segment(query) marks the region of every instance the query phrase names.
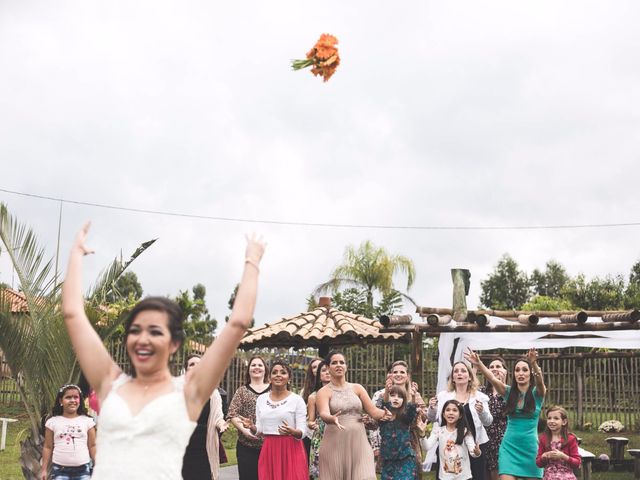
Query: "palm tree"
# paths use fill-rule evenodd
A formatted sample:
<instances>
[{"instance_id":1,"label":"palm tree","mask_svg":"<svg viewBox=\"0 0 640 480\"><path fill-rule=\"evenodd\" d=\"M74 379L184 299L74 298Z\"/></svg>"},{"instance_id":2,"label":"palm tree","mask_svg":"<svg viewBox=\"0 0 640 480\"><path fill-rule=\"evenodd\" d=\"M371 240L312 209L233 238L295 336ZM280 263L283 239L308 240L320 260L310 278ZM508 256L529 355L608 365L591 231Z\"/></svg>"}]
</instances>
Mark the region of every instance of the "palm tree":
<instances>
[{"instance_id":1,"label":"palm tree","mask_svg":"<svg viewBox=\"0 0 640 480\"><path fill-rule=\"evenodd\" d=\"M60 386L66 383L77 382L80 373L68 335L65 328L61 311L60 286L53 271L54 259L47 259L33 231L10 215L5 205L0 202L0 245L9 256L19 282L20 289L28 308L26 313L12 313L10 296L6 290L0 290L0 348L17 383L21 398L30 421L30 435L21 444L21 466L25 478L29 480L39 480L43 438L41 430L41 419L50 408ZM155 240L142 244L127 262L116 258L100 277L87 298L87 314L103 339L109 338L122 320L121 312L113 312L101 306L105 297L112 289L116 281L132 261L152 244Z\"/></svg>"},{"instance_id":2,"label":"palm tree","mask_svg":"<svg viewBox=\"0 0 640 480\"><path fill-rule=\"evenodd\" d=\"M378 291L384 295L396 290L393 285L393 276L397 273L402 273L406 275L407 279L406 289L409 290L413 283L416 275L414 264L409 258L399 255L391 255L382 247L377 247L368 240L362 243L357 249L349 245L345 250L343 263L333 270L330 280L316 287L314 295L337 291L341 288L350 287L363 288L366 293L366 300L369 307L373 308L373 301L374 291ZM413 303L415 303L406 293L398 292Z\"/></svg>"}]
</instances>

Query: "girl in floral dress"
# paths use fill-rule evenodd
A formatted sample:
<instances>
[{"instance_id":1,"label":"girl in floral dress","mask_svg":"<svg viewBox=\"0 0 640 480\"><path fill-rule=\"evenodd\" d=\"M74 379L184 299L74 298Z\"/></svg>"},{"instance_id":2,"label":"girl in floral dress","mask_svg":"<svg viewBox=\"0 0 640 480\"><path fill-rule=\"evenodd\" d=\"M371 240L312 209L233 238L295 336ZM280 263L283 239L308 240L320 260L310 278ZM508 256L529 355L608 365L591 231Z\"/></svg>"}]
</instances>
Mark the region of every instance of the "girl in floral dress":
<instances>
[{"instance_id":1,"label":"girl in floral dress","mask_svg":"<svg viewBox=\"0 0 640 480\"><path fill-rule=\"evenodd\" d=\"M576 436L569 432L567 412L562 408L557 406L549 408L547 412L547 427L544 433L540 435L538 453L536 460L537 467L544 467L544 475L543 480L577 480L573 470L579 467L581 463L581 459L578 449L577 440Z\"/></svg>"},{"instance_id":2,"label":"girl in floral dress","mask_svg":"<svg viewBox=\"0 0 640 480\"><path fill-rule=\"evenodd\" d=\"M498 467L498 452L504 435L506 430L507 420L505 411L506 405L506 401L504 397L498 393L491 383L487 379L484 385L480 387L480 391L488 396L489 400L489 410L493 418L492 424L486 427L486 431L489 441L481 446L484 455L486 455L486 464L488 472L488 480L499 480ZM490 362L488 368L499 381L506 382L507 373L506 362L500 356Z\"/></svg>"},{"instance_id":3,"label":"girl in floral dress","mask_svg":"<svg viewBox=\"0 0 640 480\"><path fill-rule=\"evenodd\" d=\"M392 385L385 394L385 401L383 405L394 415L390 421L380 421L380 455L382 462L381 480L418 480L418 474L416 467L416 453L411 444L411 427L418 414L416 404L407 402L407 394L406 389L398 385Z\"/></svg>"}]
</instances>

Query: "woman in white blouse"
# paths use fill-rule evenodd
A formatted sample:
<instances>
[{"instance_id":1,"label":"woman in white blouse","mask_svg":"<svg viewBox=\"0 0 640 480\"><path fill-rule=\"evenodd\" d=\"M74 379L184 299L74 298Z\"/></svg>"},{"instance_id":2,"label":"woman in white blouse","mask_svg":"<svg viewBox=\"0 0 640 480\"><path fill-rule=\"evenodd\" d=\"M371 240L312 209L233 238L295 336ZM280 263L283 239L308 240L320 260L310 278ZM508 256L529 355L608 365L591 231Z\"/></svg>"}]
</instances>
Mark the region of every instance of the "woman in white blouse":
<instances>
[{"instance_id":1,"label":"woman in white blouse","mask_svg":"<svg viewBox=\"0 0 640 480\"><path fill-rule=\"evenodd\" d=\"M439 392L437 396L430 399L427 414L427 419L436 424L441 417L443 405L449 400L455 399L463 406L468 427L477 443L482 450L484 444L489 440L485 427L491 425L493 418L490 412L488 404L489 399L487 395L477 390L478 382L473 371L464 361L454 363L447 390ZM486 464L484 454L471 459L472 479L477 480L486 480ZM435 462L435 447L427 454L427 461Z\"/></svg>"},{"instance_id":2,"label":"woman in white blouse","mask_svg":"<svg viewBox=\"0 0 640 480\"><path fill-rule=\"evenodd\" d=\"M241 418L244 426L250 429L253 434L260 434L265 436L258 463L258 475L261 480L308 480L308 463L302 440L306 432L306 406L304 400L298 395L289 391L289 383L291 376L291 369L283 360L276 360L271 364L270 377L271 391L259 396L256 402L256 424L252 423L249 419Z\"/></svg>"}]
</instances>

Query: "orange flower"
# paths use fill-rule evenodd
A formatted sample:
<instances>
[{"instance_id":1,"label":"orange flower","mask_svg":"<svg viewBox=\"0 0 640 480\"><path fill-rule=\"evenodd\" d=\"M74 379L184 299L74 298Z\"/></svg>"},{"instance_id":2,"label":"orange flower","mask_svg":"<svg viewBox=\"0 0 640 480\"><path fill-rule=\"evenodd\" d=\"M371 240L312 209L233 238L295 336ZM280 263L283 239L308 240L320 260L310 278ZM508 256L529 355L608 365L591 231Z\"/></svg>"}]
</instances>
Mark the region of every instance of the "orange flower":
<instances>
[{"instance_id":1,"label":"orange flower","mask_svg":"<svg viewBox=\"0 0 640 480\"><path fill-rule=\"evenodd\" d=\"M334 36L329 34L322 34L312 49L306 55L306 60L292 60L292 69L297 70L308 67L312 67L311 71L314 75L323 77L324 83L334 74L337 67L340 63L340 60L337 48L334 46L338 43L338 39Z\"/></svg>"}]
</instances>

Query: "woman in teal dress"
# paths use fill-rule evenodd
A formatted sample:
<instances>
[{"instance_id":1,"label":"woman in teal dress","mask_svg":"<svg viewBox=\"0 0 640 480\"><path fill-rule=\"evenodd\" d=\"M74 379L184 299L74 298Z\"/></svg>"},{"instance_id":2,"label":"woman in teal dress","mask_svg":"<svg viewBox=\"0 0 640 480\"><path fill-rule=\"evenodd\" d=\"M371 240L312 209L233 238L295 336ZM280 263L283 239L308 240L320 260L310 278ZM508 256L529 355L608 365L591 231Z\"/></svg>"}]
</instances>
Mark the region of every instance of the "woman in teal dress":
<instances>
[{"instance_id":1,"label":"woman in teal dress","mask_svg":"<svg viewBox=\"0 0 640 480\"><path fill-rule=\"evenodd\" d=\"M507 385L495 377L480 359L479 355L470 349L465 355L468 361L479 368L487 380L491 382L497 392L506 399L507 428L500 447L498 459L500 480L529 479L543 478L543 469L537 467L535 460L538 442L537 425L546 390L541 370L537 363L537 351L533 348L528 351L526 357L517 361L514 367L512 385Z\"/></svg>"}]
</instances>

